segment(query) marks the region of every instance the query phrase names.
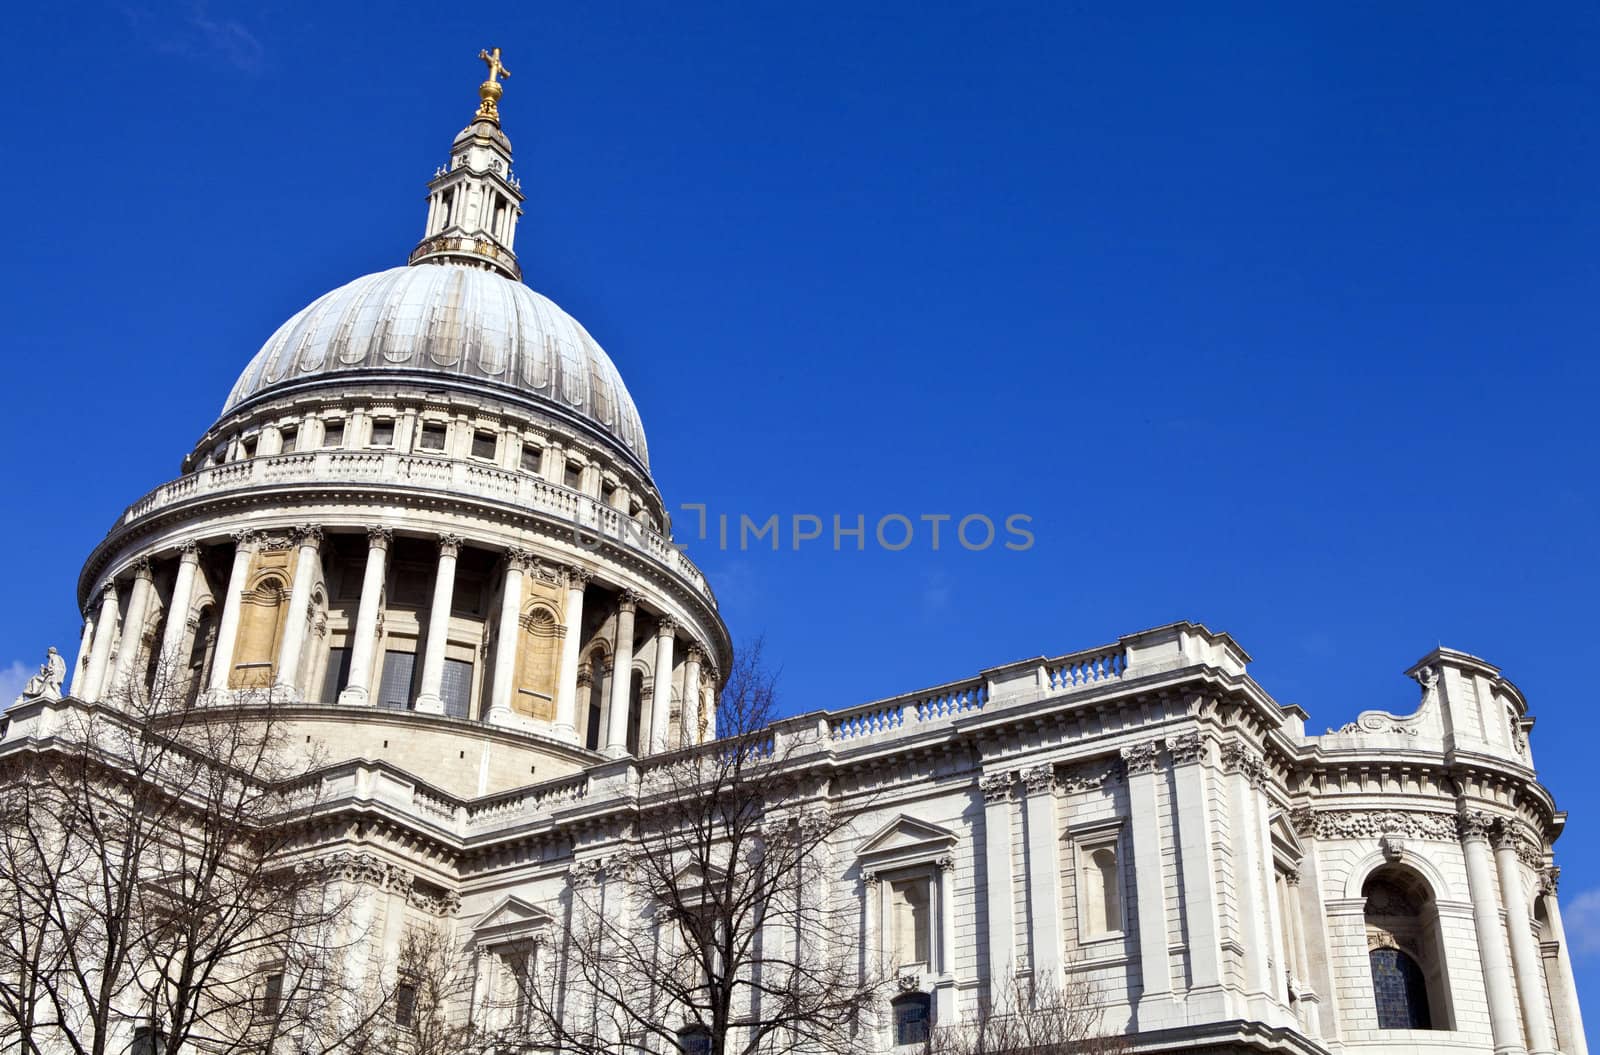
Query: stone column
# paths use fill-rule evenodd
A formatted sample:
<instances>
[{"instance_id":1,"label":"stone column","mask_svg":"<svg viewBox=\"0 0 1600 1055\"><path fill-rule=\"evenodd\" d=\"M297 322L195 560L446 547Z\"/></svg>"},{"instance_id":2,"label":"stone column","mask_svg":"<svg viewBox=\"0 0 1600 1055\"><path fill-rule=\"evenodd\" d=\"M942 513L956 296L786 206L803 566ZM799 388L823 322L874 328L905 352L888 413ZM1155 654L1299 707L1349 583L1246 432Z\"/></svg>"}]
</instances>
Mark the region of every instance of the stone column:
<instances>
[{"instance_id":1,"label":"stone column","mask_svg":"<svg viewBox=\"0 0 1600 1055\"><path fill-rule=\"evenodd\" d=\"M510 724L514 718L513 695L515 691L517 646L519 633L524 574L533 560L533 554L520 549L510 549L506 554L501 606L496 633L494 672L491 693L489 721L493 724Z\"/></svg>"},{"instance_id":2,"label":"stone column","mask_svg":"<svg viewBox=\"0 0 1600 1055\"><path fill-rule=\"evenodd\" d=\"M95 623L95 635L81 698L89 702L100 700L118 620L118 596L114 581L108 579L102 586L99 613Z\"/></svg>"},{"instance_id":3,"label":"stone column","mask_svg":"<svg viewBox=\"0 0 1600 1055\"><path fill-rule=\"evenodd\" d=\"M703 654L697 645L691 644L686 651L680 715L680 739L683 746L693 746L698 742L697 735L699 720L700 682L700 666Z\"/></svg>"},{"instance_id":4,"label":"stone column","mask_svg":"<svg viewBox=\"0 0 1600 1055\"><path fill-rule=\"evenodd\" d=\"M1552 981L1561 993L1562 1017L1560 1032L1566 1055L1588 1055L1585 1035L1574 974L1561 916L1557 892L1560 868L1552 865L1545 873L1544 891L1541 896L1551 936L1557 946L1558 977Z\"/></svg>"},{"instance_id":5,"label":"stone column","mask_svg":"<svg viewBox=\"0 0 1600 1055\"><path fill-rule=\"evenodd\" d=\"M984 800L984 852L985 856L989 985L990 1004L996 1013L1003 1013L1001 1007L1012 999L1016 968L1015 933L1014 928L1011 789L1016 775L1010 772L985 773L979 781Z\"/></svg>"},{"instance_id":6,"label":"stone column","mask_svg":"<svg viewBox=\"0 0 1600 1055\"><path fill-rule=\"evenodd\" d=\"M1161 1026L1172 1012L1172 986L1168 947L1169 941L1159 819L1160 740L1153 740L1122 748L1121 753L1127 772L1131 839L1139 928L1139 955L1142 990L1138 1006L1138 1027L1142 1031Z\"/></svg>"},{"instance_id":7,"label":"stone column","mask_svg":"<svg viewBox=\"0 0 1600 1055\"><path fill-rule=\"evenodd\" d=\"M1236 880L1238 889L1240 921L1244 938L1245 986L1251 1014L1266 1021L1269 1010L1259 1002L1262 996L1270 997L1277 992L1269 967L1271 956L1268 909L1264 899L1272 894L1270 887L1262 888L1263 860L1268 848L1260 845L1256 785L1263 775L1264 762L1254 749L1243 743L1229 742L1222 747L1222 760L1228 775L1231 803L1231 831L1237 853Z\"/></svg>"},{"instance_id":8,"label":"stone column","mask_svg":"<svg viewBox=\"0 0 1600 1055\"><path fill-rule=\"evenodd\" d=\"M624 590L620 593L614 655L614 669L611 691L605 752L608 757L617 758L627 755L627 735L629 720L635 618L638 598L632 590Z\"/></svg>"},{"instance_id":9,"label":"stone column","mask_svg":"<svg viewBox=\"0 0 1600 1055\"><path fill-rule=\"evenodd\" d=\"M713 665L708 672L706 696L703 706L705 718L705 732L704 737L706 741L715 741L718 736L718 705L719 701L717 687L720 682L720 671Z\"/></svg>"},{"instance_id":10,"label":"stone column","mask_svg":"<svg viewBox=\"0 0 1600 1055\"><path fill-rule=\"evenodd\" d=\"M1026 864L1028 881L1032 978L1035 986L1048 990L1061 984L1062 946L1060 924L1060 863L1055 809L1054 770L1052 765L1044 764L1024 771L1026 835Z\"/></svg>"},{"instance_id":11,"label":"stone column","mask_svg":"<svg viewBox=\"0 0 1600 1055\"><path fill-rule=\"evenodd\" d=\"M278 654L273 690L283 698L297 700L301 698L298 682L299 670L309 619L310 593L316 570L322 533L319 527L306 524L295 532L298 544L296 561Z\"/></svg>"},{"instance_id":12,"label":"stone column","mask_svg":"<svg viewBox=\"0 0 1600 1055\"><path fill-rule=\"evenodd\" d=\"M371 702L371 689L378 624L385 585L387 552L392 539L392 528L377 526L368 529L369 547L356 623L350 638L350 664L347 684L339 696L338 702L343 705L364 706Z\"/></svg>"},{"instance_id":13,"label":"stone column","mask_svg":"<svg viewBox=\"0 0 1600 1055\"><path fill-rule=\"evenodd\" d=\"M460 535L446 534L439 538L439 554L434 592L428 620L427 633L419 693L413 706L417 712L443 714L442 683L453 598L454 579L458 555L464 540Z\"/></svg>"},{"instance_id":14,"label":"stone column","mask_svg":"<svg viewBox=\"0 0 1600 1055\"><path fill-rule=\"evenodd\" d=\"M1206 765L1209 742L1197 732L1179 736L1167 742L1178 800L1182 806L1176 819L1181 860L1180 882L1184 892L1186 940L1189 951L1192 990L1217 989L1221 984L1220 936L1217 929L1218 903L1211 861L1212 855L1211 806Z\"/></svg>"},{"instance_id":15,"label":"stone column","mask_svg":"<svg viewBox=\"0 0 1600 1055\"><path fill-rule=\"evenodd\" d=\"M1496 833L1494 854L1498 868L1500 891L1506 913L1511 957L1531 1055L1553 1055L1556 1050L1549 1020L1546 1014L1542 963L1531 931L1532 913L1523 883L1518 852L1520 837L1514 824L1502 820Z\"/></svg>"},{"instance_id":16,"label":"stone column","mask_svg":"<svg viewBox=\"0 0 1600 1055\"><path fill-rule=\"evenodd\" d=\"M73 667L73 675L67 694L81 700L86 699L87 674L92 657L96 623L96 616L93 608L84 610L83 617L84 621L79 652Z\"/></svg>"},{"instance_id":17,"label":"stone column","mask_svg":"<svg viewBox=\"0 0 1600 1055\"><path fill-rule=\"evenodd\" d=\"M669 731L671 684L673 661L673 642L677 626L675 621L669 617L663 617L658 624L656 642L656 651L653 668L649 749L652 754L667 750Z\"/></svg>"},{"instance_id":18,"label":"stone column","mask_svg":"<svg viewBox=\"0 0 1600 1055\"><path fill-rule=\"evenodd\" d=\"M1468 811L1457 816L1464 856L1489 1012L1492 1039L1497 1055L1524 1051L1500 914L1500 907L1496 902L1488 841L1496 820L1484 812Z\"/></svg>"},{"instance_id":19,"label":"stone column","mask_svg":"<svg viewBox=\"0 0 1600 1055\"><path fill-rule=\"evenodd\" d=\"M953 854L937 858L935 875L937 900L930 907L937 905L938 938L937 955L937 972L942 978L953 979L956 972L956 951L955 938L956 922L954 892L956 877L956 863ZM935 1020L954 1024L957 1019L955 1001L957 988L952 984L938 984L935 990Z\"/></svg>"},{"instance_id":20,"label":"stone column","mask_svg":"<svg viewBox=\"0 0 1600 1055\"><path fill-rule=\"evenodd\" d=\"M212 693L227 690L233 666L233 653L237 638L241 614L242 594L244 590L252 557L257 543L257 536L250 532L239 532L234 535L236 546L220 619L208 688Z\"/></svg>"},{"instance_id":21,"label":"stone column","mask_svg":"<svg viewBox=\"0 0 1600 1055\"><path fill-rule=\"evenodd\" d=\"M169 605L161 649L160 661L168 666L168 682L175 682L179 676L187 674L183 645L187 637L189 612L193 602L194 587L199 566L198 544L192 540L180 545L180 560Z\"/></svg>"},{"instance_id":22,"label":"stone column","mask_svg":"<svg viewBox=\"0 0 1600 1055\"><path fill-rule=\"evenodd\" d=\"M134 688L135 668L140 650L143 629L152 592L154 587L152 566L148 558L140 558L133 565L134 580L124 621L111 684L113 696L131 694Z\"/></svg>"},{"instance_id":23,"label":"stone column","mask_svg":"<svg viewBox=\"0 0 1600 1055\"><path fill-rule=\"evenodd\" d=\"M584 593L590 577L589 571L580 567L572 566L565 569L566 593L563 615L563 634L558 687L555 708L554 736L566 743L576 744L578 740L576 723L579 656L582 642L583 607Z\"/></svg>"},{"instance_id":24,"label":"stone column","mask_svg":"<svg viewBox=\"0 0 1600 1055\"><path fill-rule=\"evenodd\" d=\"M1297 1000L1305 1016L1304 1024L1312 1036L1320 1036L1320 1027L1318 1002L1312 998L1308 988L1310 965L1300 893L1301 875L1298 869L1287 871L1285 878L1287 903L1284 907L1286 914L1285 924L1290 936L1294 961L1291 972L1297 983Z\"/></svg>"}]
</instances>

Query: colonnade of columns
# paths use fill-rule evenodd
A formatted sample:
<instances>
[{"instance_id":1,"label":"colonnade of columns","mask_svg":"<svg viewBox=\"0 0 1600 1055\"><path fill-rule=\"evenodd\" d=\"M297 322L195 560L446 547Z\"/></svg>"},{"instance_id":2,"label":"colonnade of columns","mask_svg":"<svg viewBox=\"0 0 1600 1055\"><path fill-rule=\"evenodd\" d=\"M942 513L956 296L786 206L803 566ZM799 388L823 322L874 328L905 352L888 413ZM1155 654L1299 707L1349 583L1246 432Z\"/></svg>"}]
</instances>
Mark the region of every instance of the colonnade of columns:
<instances>
[{"instance_id":1,"label":"colonnade of columns","mask_svg":"<svg viewBox=\"0 0 1600 1055\"><path fill-rule=\"evenodd\" d=\"M129 686L142 653L137 643L158 599L153 564L147 556L131 564L129 575L106 581L87 617L70 693L84 700L112 699ZM715 694L701 676L708 672L703 649L691 641L682 653L682 681L674 678L680 624L664 612L655 617L654 643L640 646L652 669L639 714L649 716L647 727L632 731L644 753L686 746L715 736ZM359 597L347 638L349 672L337 695L340 705L363 706L374 703L377 658L394 535L391 528L369 527ZM301 668L311 619L311 593L321 571L324 531L310 524L290 533L293 571L273 661L272 689L282 699L302 699L307 672ZM494 642L486 718L491 724L524 725L514 709L526 578L539 561L531 552L513 548L502 552L499 610L490 614ZM459 557L467 542L460 535L440 535L412 708L422 713L444 713L444 680ZM585 593L593 578L589 569L573 566L558 569L564 602L551 734L567 743L578 744L578 675L584 640ZM213 660L203 688L213 700L230 691L246 593L255 556L267 540L259 533L237 533L221 601ZM617 596L610 646L615 665L601 747L612 758L629 753L631 686L640 595L624 587ZM159 659L175 663L188 640L188 616L203 581L200 544L192 540L179 545ZM670 743L673 684L681 685L679 741Z\"/></svg>"}]
</instances>

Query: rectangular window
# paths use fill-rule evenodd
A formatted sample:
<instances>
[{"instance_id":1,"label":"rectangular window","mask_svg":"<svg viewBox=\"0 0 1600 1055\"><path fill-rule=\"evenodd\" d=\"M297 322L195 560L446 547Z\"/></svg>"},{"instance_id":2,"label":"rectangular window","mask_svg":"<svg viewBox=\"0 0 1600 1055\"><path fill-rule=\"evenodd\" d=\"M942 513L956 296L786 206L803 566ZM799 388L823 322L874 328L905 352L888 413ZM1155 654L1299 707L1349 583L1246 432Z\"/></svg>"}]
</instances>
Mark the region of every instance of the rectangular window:
<instances>
[{"instance_id":1,"label":"rectangular window","mask_svg":"<svg viewBox=\"0 0 1600 1055\"><path fill-rule=\"evenodd\" d=\"M416 658L415 653L387 649L384 656L377 706L389 709L405 710L410 707L412 682Z\"/></svg>"},{"instance_id":2,"label":"rectangular window","mask_svg":"<svg viewBox=\"0 0 1600 1055\"><path fill-rule=\"evenodd\" d=\"M563 485L569 488L577 489L580 485L582 468L575 462L570 461L565 464L563 479Z\"/></svg>"},{"instance_id":3,"label":"rectangular window","mask_svg":"<svg viewBox=\"0 0 1600 1055\"><path fill-rule=\"evenodd\" d=\"M344 424L343 419L326 421L324 428L323 448L339 448L343 446L344 438Z\"/></svg>"},{"instance_id":4,"label":"rectangular window","mask_svg":"<svg viewBox=\"0 0 1600 1055\"><path fill-rule=\"evenodd\" d=\"M396 1025L407 1028L414 1026L416 995L416 987L414 983L408 982L400 982L395 988L395 997L394 1018Z\"/></svg>"},{"instance_id":5,"label":"rectangular window","mask_svg":"<svg viewBox=\"0 0 1600 1055\"><path fill-rule=\"evenodd\" d=\"M520 464L522 471L532 474L539 474L541 467L543 450L535 445L525 443L521 451Z\"/></svg>"},{"instance_id":6,"label":"rectangular window","mask_svg":"<svg viewBox=\"0 0 1600 1055\"><path fill-rule=\"evenodd\" d=\"M393 447L395 426L393 419L376 419L372 422L371 431L371 445L375 447Z\"/></svg>"},{"instance_id":7,"label":"rectangular window","mask_svg":"<svg viewBox=\"0 0 1600 1055\"><path fill-rule=\"evenodd\" d=\"M601 492L601 502L609 507L613 504L617 489L617 486L608 481L602 483Z\"/></svg>"},{"instance_id":8,"label":"rectangular window","mask_svg":"<svg viewBox=\"0 0 1600 1055\"><path fill-rule=\"evenodd\" d=\"M474 433L471 450L472 457L487 460L493 460L496 454L497 438L495 433L483 430L479 430Z\"/></svg>"},{"instance_id":9,"label":"rectangular window","mask_svg":"<svg viewBox=\"0 0 1600 1055\"><path fill-rule=\"evenodd\" d=\"M425 450L443 451L446 447L447 429L444 424L436 423L423 423L418 442L418 449Z\"/></svg>"},{"instance_id":10,"label":"rectangular window","mask_svg":"<svg viewBox=\"0 0 1600 1055\"><path fill-rule=\"evenodd\" d=\"M336 702L341 691L348 680L351 659L349 647L344 646L330 648L321 702L330 703Z\"/></svg>"},{"instance_id":11,"label":"rectangular window","mask_svg":"<svg viewBox=\"0 0 1600 1055\"><path fill-rule=\"evenodd\" d=\"M269 1017L276 1017L281 1010L284 975L280 972L275 972L267 975L264 981L261 1006L263 1014Z\"/></svg>"},{"instance_id":12,"label":"rectangular window","mask_svg":"<svg viewBox=\"0 0 1600 1055\"><path fill-rule=\"evenodd\" d=\"M241 454L244 459L249 459L255 457L257 446L257 437L252 436L242 439L241 448Z\"/></svg>"},{"instance_id":13,"label":"rectangular window","mask_svg":"<svg viewBox=\"0 0 1600 1055\"><path fill-rule=\"evenodd\" d=\"M441 693L445 715L464 718L469 717L469 699L473 674L473 664L469 661L446 658L441 686Z\"/></svg>"},{"instance_id":14,"label":"rectangular window","mask_svg":"<svg viewBox=\"0 0 1600 1055\"><path fill-rule=\"evenodd\" d=\"M296 450L298 438L298 428L294 426L291 426L281 429L281 449L282 453L292 453Z\"/></svg>"}]
</instances>

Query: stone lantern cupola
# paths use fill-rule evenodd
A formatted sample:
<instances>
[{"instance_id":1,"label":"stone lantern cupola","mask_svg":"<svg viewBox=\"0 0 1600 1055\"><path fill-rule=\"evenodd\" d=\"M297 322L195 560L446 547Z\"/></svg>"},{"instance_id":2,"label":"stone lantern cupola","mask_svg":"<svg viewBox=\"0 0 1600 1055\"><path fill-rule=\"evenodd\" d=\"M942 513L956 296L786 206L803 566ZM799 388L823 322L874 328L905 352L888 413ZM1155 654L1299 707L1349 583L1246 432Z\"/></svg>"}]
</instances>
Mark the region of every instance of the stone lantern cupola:
<instances>
[{"instance_id":1,"label":"stone lantern cupola","mask_svg":"<svg viewBox=\"0 0 1600 1055\"><path fill-rule=\"evenodd\" d=\"M516 281L521 275L513 248L516 225L524 198L518 180L511 174L512 146L499 125L498 101L504 91L497 79L511 74L500 62L500 48L479 53L489 70L487 79L479 86L480 104L471 123L454 138L449 163L439 168L429 185L428 214L424 238L410 254L409 263L454 263L494 270Z\"/></svg>"}]
</instances>

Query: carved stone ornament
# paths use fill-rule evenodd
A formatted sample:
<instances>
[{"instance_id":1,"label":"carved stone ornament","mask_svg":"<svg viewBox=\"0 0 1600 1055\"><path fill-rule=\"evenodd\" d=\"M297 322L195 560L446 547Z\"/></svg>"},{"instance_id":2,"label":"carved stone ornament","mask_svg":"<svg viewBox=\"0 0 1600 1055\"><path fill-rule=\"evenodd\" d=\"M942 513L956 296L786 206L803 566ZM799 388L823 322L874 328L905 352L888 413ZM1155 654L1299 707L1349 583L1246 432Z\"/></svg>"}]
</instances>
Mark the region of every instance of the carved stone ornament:
<instances>
[{"instance_id":1,"label":"carved stone ornament","mask_svg":"<svg viewBox=\"0 0 1600 1055\"><path fill-rule=\"evenodd\" d=\"M299 526L293 530L292 535L296 542L301 546L320 546L323 539L323 530L319 525L307 523Z\"/></svg>"},{"instance_id":2,"label":"carved stone ornament","mask_svg":"<svg viewBox=\"0 0 1600 1055\"><path fill-rule=\"evenodd\" d=\"M1475 840L1489 841L1494 835L1499 821L1492 815L1479 811L1465 811L1456 816L1459 837L1462 841Z\"/></svg>"},{"instance_id":3,"label":"carved stone ornament","mask_svg":"<svg viewBox=\"0 0 1600 1055\"><path fill-rule=\"evenodd\" d=\"M1391 863L1397 863L1402 859L1405 853L1405 837L1397 832L1388 831L1380 839L1380 848L1385 860Z\"/></svg>"},{"instance_id":4,"label":"carved stone ornament","mask_svg":"<svg viewBox=\"0 0 1600 1055\"><path fill-rule=\"evenodd\" d=\"M372 854L341 852L332 857L333 870L343 880L381 886L387 881L388 873L385 864Z\"/></svg>"},{"instance_id":5,"label":"carved stone ornament","mask_svg":"<svg viewBox=\"0 0 1600 1055\"><path fill-rule=\"evenodd\" d=\"M566 584L569 589L582 590L588 585L592 577L592 573L588 569L575 565L570 565L563 568Z\"/></svg>"},{"instance_id":6,"label":"carved stone ornament","mask_svg":"<svg viewBox=\"0 0 1600 1055\"><path fill-rule=\"evenodd\" d=\"M232 537L237 548L249 550L254 548L260 541L262 536L257 532L246 529L233 532Z\"/></svg>"},{"instance_id":7,"label":"carved stone ornament","mask_svg":"<svg viewBox=\"0 0 1600 1055\"><path fill-rule=\"evenodd\" d=\"M1266 762L1260 753L1250 745L1239 741L1230 741L1222 745L1221 758L1226 772L1243 774L1252 785L1260 786L1268 779L1269 771Z\"/></svg>"},{"instance_id":8,"label":"carved stone ornament","mask_svg":"<svg viewBox=\"0 0 1600 1055\"><path fill-rule=\"evenodd\" d=\"M619 594L618 606L620 611L636 611L640 598L639 594L635 591L631 589L623 589Z\"/></svg>"},{"instance_id":9,"label":"carved stone ornament","mask_svg":"<svg viewBox=\"0 0 1600 1055\"><path fill-rule=\"evenodd\" d=\"M135 579L153 580L153 564L148 556L141 556L134 561L131 566Z\"/></svg>"},{"instance_id":10,"label":"carved stone ornament","mask_svg":"<svg viewBox=\"0 0 1600 1055\"><path fill-rule=\"evenodd\" d=\"M665 636L669 637L674 636L678 628L678 624L676 620L669 616L663 616L658 620L657 631L658 636Z\"/></svg>"},{"instance_id":11,"label":"carved stone ornament","mask_svg":"<svg viewBox=\"0 0 1600 1055\"><path fill-rule=\"evenodd\" d=\"M1450 814L1434 812L1367 810L1338 810L1302 808L1291 811L1290 822L1297 834L1322 839L1364 839L1390 837L1445 841L1455 841L1458 837L1456 818Z\"/></svg>"},{"instance_id":12,"label":"carved stone ornament","mask_svg":"<svg viewBox=\"0 0 1600 1055\"><path fill-rule=\"evenodd\" d=\"M1046 763L1024 770L1021 774L1022 780L1029 794L1038 794L1050 791L1054 785L1054 769L1053 765Z\"/></svg>"},{"instance_id":13,"label":"carved stone ornament","mask_svg":"<svg viewBox=\"0 0 1600 1055\"><path fill-rule=\"evenodd\" d=\"M1146 742L1127 746L1121 749L1121 755L1129 776L1155 772L1158 767L1160 749L1162 745L1160 740L1152 740Z\"/></svg>"},{"instance_id":14,"label":"carved stone ornament","mask_svg":"<svg viewBox=\"0 0 1600 1055\"><path fill-rule=\"evenodd\" d=\"M1123 766L1120 759L1105 759L1057 773L1057 785L1064 791L1070 793L1098 790L1108 785L1120 782Z\"/></svg>"},{"instance_id":15,"label":"carved stone ornament","mask_svg":"<svg viewBox=\"0 0 1600 1055\"><path fill-rule=\"evenodd\" d=\"M393 538L393 529L386 526L378 525L368 527L369 549L387 550Z\"/></svg>"},{"instance_id":16,"label":"carved stone ornament","mask_svg":"<svg viewBox=\"0 0 1600 1055\"><path fill-rule=\"evenodd\" d=\"M876 893L881 883L881 876L876 872L865 872L863 875L863 882L865 886L870 893Z\"/></svg>"},{"instance_id":17,"label":"carved stone ornament","mask_svg":"<svg viewBox=\"0 0 1600 1055\"><path fill-rule=\"evenodd\" d=\"M466 542L462 535L446 533L438 537L438 543L441 557L458 557L461 548Z\"/></svg>"},{"instance_id":18,"label":"carved stone ornament","mask_svg":"<svg viewBox=\"0 0 1600 1055\"><path fill-rule=\"evenodd\" d=\"M1286 885L1298 887L1300 885L1302 877L1301 871L1297 868L1290 867L1284 869L1283 874Z\"/></svg>"},{"instance_id":19,"label":"carved stone ornament","mask_svg":"<svg viewBox=\"0 0 1600 1055\"><path fill-rule=\"evenodd\" d=\"M521 572L525 572L533 565L535 558L533 553L525 549L513 547L507 550L504 558L507 568Z\"/></svg>"},{"instance_id":20,"label":"carved stone ornament","mask_svg":"<svg viewBox=\"0 0 1600 1055\"><path fill-rule=\"evenodd\" d=\"M1542 870L1541 878L1544 889L1551 895L1557 895L1558 887L1561 870L1560 866L1550 865Z\"/></svg>"},{"instance_id":21,"label":"carved stone ornament","mask_svg":"<svg viewBox=\"0 0 1600 1055\"><path fill-rule=\"evenodd\" d=\"M1187 733L1168 740L1167 746L1173 765L1191 764L1203 761L1205 756L1206 739L1201 733Z\"/></svg>"},{"instance_id":22,"label":"carved stone ornament","mask_svg":"<svg viewBox=\"0 0 1600 1055\"><path fill-rule=\"evenodd\" d=\"M193 539L188 539L178 543L177 550L181 559L193 559L198 557L199 549L199 544L197 540Z\"/></svg>"},{"instance_id":23,"label":"carved stone ornament","mask_svg":"<svg viewBox=\"0 0 1600 1055\"><path fill-rule=\"evenodd\" d=\"M1010 772L995 772L984 774L980 777L979 785L986 802L994 802L1007 800L1010 796L1015 774Z\"/></svg>"},{"instance_id":24,"label":"carved stone ornament","mask_svg":"<svg viewBox=\"0 0 1600 1055\"><path fill-rule=\"evenodd\" d=\"M605 868L604 863L597 859L575 861L570 867L568 877L570 885L576 889L583 889L592 888L600 884Z\"/></svg>"},{"instance_id":25,"label":"carved stone ornament","mask_svg":"<svg viewBox=\"0 0 1600 1055\"><path fill-rule=\"evenodd\" d=\"M920 979L916 972L908 972L897 976L897 990L902 993L911 993L919 991L921 987Z\"/></svg>"},{"instance_id":26,"label":"carved stone ornament","mask_svg":"<svg viewBox=\"0 0 1600 1055\"><path fill-rule=\"evenodd\" d=\"M942 855L933 862L936 868L942 872L953 872L956 866L954 857L950 855Z\"/></svg>"}]
</instances>

